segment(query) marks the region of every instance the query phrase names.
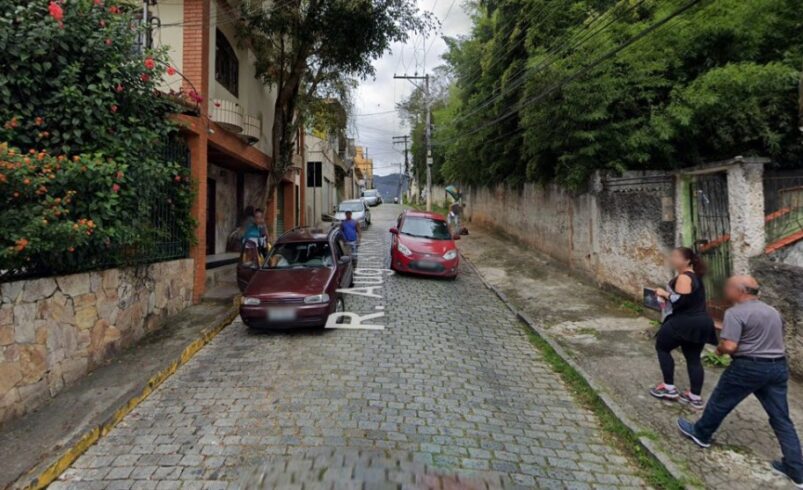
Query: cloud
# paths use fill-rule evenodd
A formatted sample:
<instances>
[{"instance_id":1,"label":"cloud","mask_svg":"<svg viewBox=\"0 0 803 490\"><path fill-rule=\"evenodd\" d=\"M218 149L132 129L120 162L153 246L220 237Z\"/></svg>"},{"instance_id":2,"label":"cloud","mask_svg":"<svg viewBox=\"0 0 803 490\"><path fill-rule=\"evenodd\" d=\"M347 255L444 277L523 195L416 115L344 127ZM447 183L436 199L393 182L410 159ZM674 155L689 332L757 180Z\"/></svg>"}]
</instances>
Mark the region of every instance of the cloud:
<instances>
[{"instance_id":1,"label":"cloud","mask_svg":"<svg viewBox=\"0 0 803 490\"><path fill-rule=\"evenodd\" d=\"M446 50L446 45L441 36L456 36L468 34L471 28L471 20L460 0L418 0L418 5L421 10L432 11L441 22L440 33L425 40L420 36L414 36L405 44L396 43L392 46L391 51L375 62L376 75L375 79L363 81L355 92L354 111L356 116L352 125L352 135L357 139L357 144L368 148L368 156L374 159L375 173L381 175L398 172L397 164L404 161L402 145L392 145L392 137L409 134L409 129L395 112L386 113L395 110L395 104L408 96L414 88L410 81L393 79L394 74L423 74L425 65L428 71L442 63L441 56ZM373 115L360 116L360 114L384 113Z\"/></svg>"}]
</instances>

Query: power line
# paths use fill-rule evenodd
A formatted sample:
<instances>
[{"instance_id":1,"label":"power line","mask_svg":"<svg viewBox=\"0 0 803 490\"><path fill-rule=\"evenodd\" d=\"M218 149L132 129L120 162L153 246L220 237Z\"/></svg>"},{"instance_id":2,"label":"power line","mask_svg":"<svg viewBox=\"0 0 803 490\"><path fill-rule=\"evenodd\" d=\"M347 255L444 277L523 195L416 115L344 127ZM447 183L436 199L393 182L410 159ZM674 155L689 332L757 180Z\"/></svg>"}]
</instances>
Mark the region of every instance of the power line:
<instances>
[{"instance_id":1,"label":"power line","mask_svg":"<svg viewBox=\"0 0 803 490\"><path fill-rule=\"evenodd\" d=\"M460 135L449 140L438 142L439 146L469 135L474 134L507 118L524 108L542 99L568 83L579 78L606 61L614 57L620 52L632 45L693 7L703 0L692 0L654 24L644 29L617 47L607 52L579 69L572 74L565 77L549 88L537 95L516 103L517 107L513 108L504 114L488 122L482 124Z\"/></svg>"}]
</instances>

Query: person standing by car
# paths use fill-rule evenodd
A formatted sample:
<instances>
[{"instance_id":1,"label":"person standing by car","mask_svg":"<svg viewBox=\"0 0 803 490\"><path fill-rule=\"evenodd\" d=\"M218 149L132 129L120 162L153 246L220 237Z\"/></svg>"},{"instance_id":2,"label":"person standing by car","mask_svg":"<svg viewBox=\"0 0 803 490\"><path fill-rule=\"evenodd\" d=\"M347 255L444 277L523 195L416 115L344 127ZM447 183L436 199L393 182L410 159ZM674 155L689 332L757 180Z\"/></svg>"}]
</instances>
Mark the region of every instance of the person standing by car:
<instances>
[{"instance_id":1,"label":"person standing by car","mask_svg":"<svg viewBox=\"0 0 803 490\"><path fill-rule=\"evenodd\" d=\"M341 227L345 241L351 249L351 254L354 260L356 260L357 256L358 245L361 237L361 232L359 223L352 218L352 212L347 210L345 214L346 219L341 222Z\"/></svg>"},{"instance_id":2,"label":"person standing by car","mask_svg":"<svg viewBox=\"0 0 803 490\"><path fill-rule=\"evenodd\" d=\"M704 405L701 393L704 380L704 370L701 359L701 353L706 343L716 345L717 341L713 320L707 313L705 288L702 279L706 269L699 256L691 249L684 247L678 247L671 252L668 261L675 270L677 275L668 283L667 289L656 288L656 295L662 300L664 307L664 320L657 334L655 346L663 378L663 382L650 389L650 394L656 398L673 400L677 399L697 409L701 409ZM671 352L677 348L681 349L686 361L690 385L690 389L681 394L674 385L674 360Z\"/></svg>"},{"instance_id":3,"label":"person standing by car","mask_svg":"<svg viewBox=\"0 0 803 490\"><path fill-rule=\"evenodd\" d=\"M729 279L725 286L725 297L735 305L725 312L717 355L729 354L732 358L732 362L722 375L700 419L695 423L679 417L677 424L681 433L703 448L710 446L712 437L728 414L740 403L751 394L755 395L768 415L770 424L779 442L783 458L772 462L770 467L792 480L797 488L803 488L803 456L798 435L789 414L788 399L788 386L789 372L785 353L783 320L778 310L758 299L759 285L752 276L736 276Z\"/></svg>"}]
</instances>

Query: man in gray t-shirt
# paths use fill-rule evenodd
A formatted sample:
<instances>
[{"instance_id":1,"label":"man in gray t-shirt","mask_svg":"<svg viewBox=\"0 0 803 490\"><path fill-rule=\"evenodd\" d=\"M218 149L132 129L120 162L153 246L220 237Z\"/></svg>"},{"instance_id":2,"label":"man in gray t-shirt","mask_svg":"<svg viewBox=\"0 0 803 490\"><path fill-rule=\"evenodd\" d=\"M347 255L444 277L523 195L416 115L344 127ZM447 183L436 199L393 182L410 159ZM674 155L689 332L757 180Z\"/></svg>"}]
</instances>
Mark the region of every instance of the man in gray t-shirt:
<instances>
[{"instance_id":1,"label":"man in gray t-shirt","mask_svg":"<svg viewBox=\"0 0 803 490\"><path fill-rule=\"evenodd\" d=\"M724 316L723 327L720 337L724 340L730 341L737 344L737 350L731 354L735 357L777 358L783 357L785 353L784 348L783 323L780 314L776 309L757 299L752 299L735 305L727 310Z\"/></svg>"},{"instance_id":2,"label":"man in gray t-shirt","mask_svg":"<svg viewBox=\"0 0 803 490\"><path fill-rule=\"evenodd\" d=\"M781 447L783 459L771 462L772 468L790 478L798 488L803 488L803 457L799 439L789 413L787 396L789 372L785 356L782 318L777 310L758 299L759 286L756 280L749 276L736 276L729 279L725 287L725 297L735 305L725 312L717 353L732 355L732 362L722 375L710 398L700 419L694 424L680 417L677 422L681 432L701 447L709 447L712 436L724 419L739 403L751 394L756 396L769 416L770 422Z\"/></svg>"}]
</instances>

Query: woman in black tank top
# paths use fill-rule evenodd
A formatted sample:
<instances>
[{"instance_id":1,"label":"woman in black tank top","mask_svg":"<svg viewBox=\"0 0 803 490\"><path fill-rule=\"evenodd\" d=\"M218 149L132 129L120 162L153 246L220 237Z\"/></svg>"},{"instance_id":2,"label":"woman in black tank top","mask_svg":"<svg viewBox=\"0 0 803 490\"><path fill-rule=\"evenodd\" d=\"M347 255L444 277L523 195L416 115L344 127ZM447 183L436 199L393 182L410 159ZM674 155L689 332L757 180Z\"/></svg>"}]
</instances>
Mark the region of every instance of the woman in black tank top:
<instances>
[{"instance_id":1,"label":"woman in black tank top","mask_svg":"<svg viewBox=\"0 0 803 490\"><path fill-rule=\"evenodd\" d=\"M702 408L703 404L701 393L704 380L704 371L701 359L701 353L706 343L716 344L717 340L713 321L707 312L705 287L701 279L706 269L699 257L689 248L681 247L672 251L668 260L678 274L667 285L667 289L657 289L656 293L664 302L664 316L662 324L656 336L656 350L664 381L650 390L651 395L657 398L679 400L696 408ZM690 389L681 393L674 387L674 360L671 352L680 347L686 360L690 385Z\"/></svg>"}]
</instances>

